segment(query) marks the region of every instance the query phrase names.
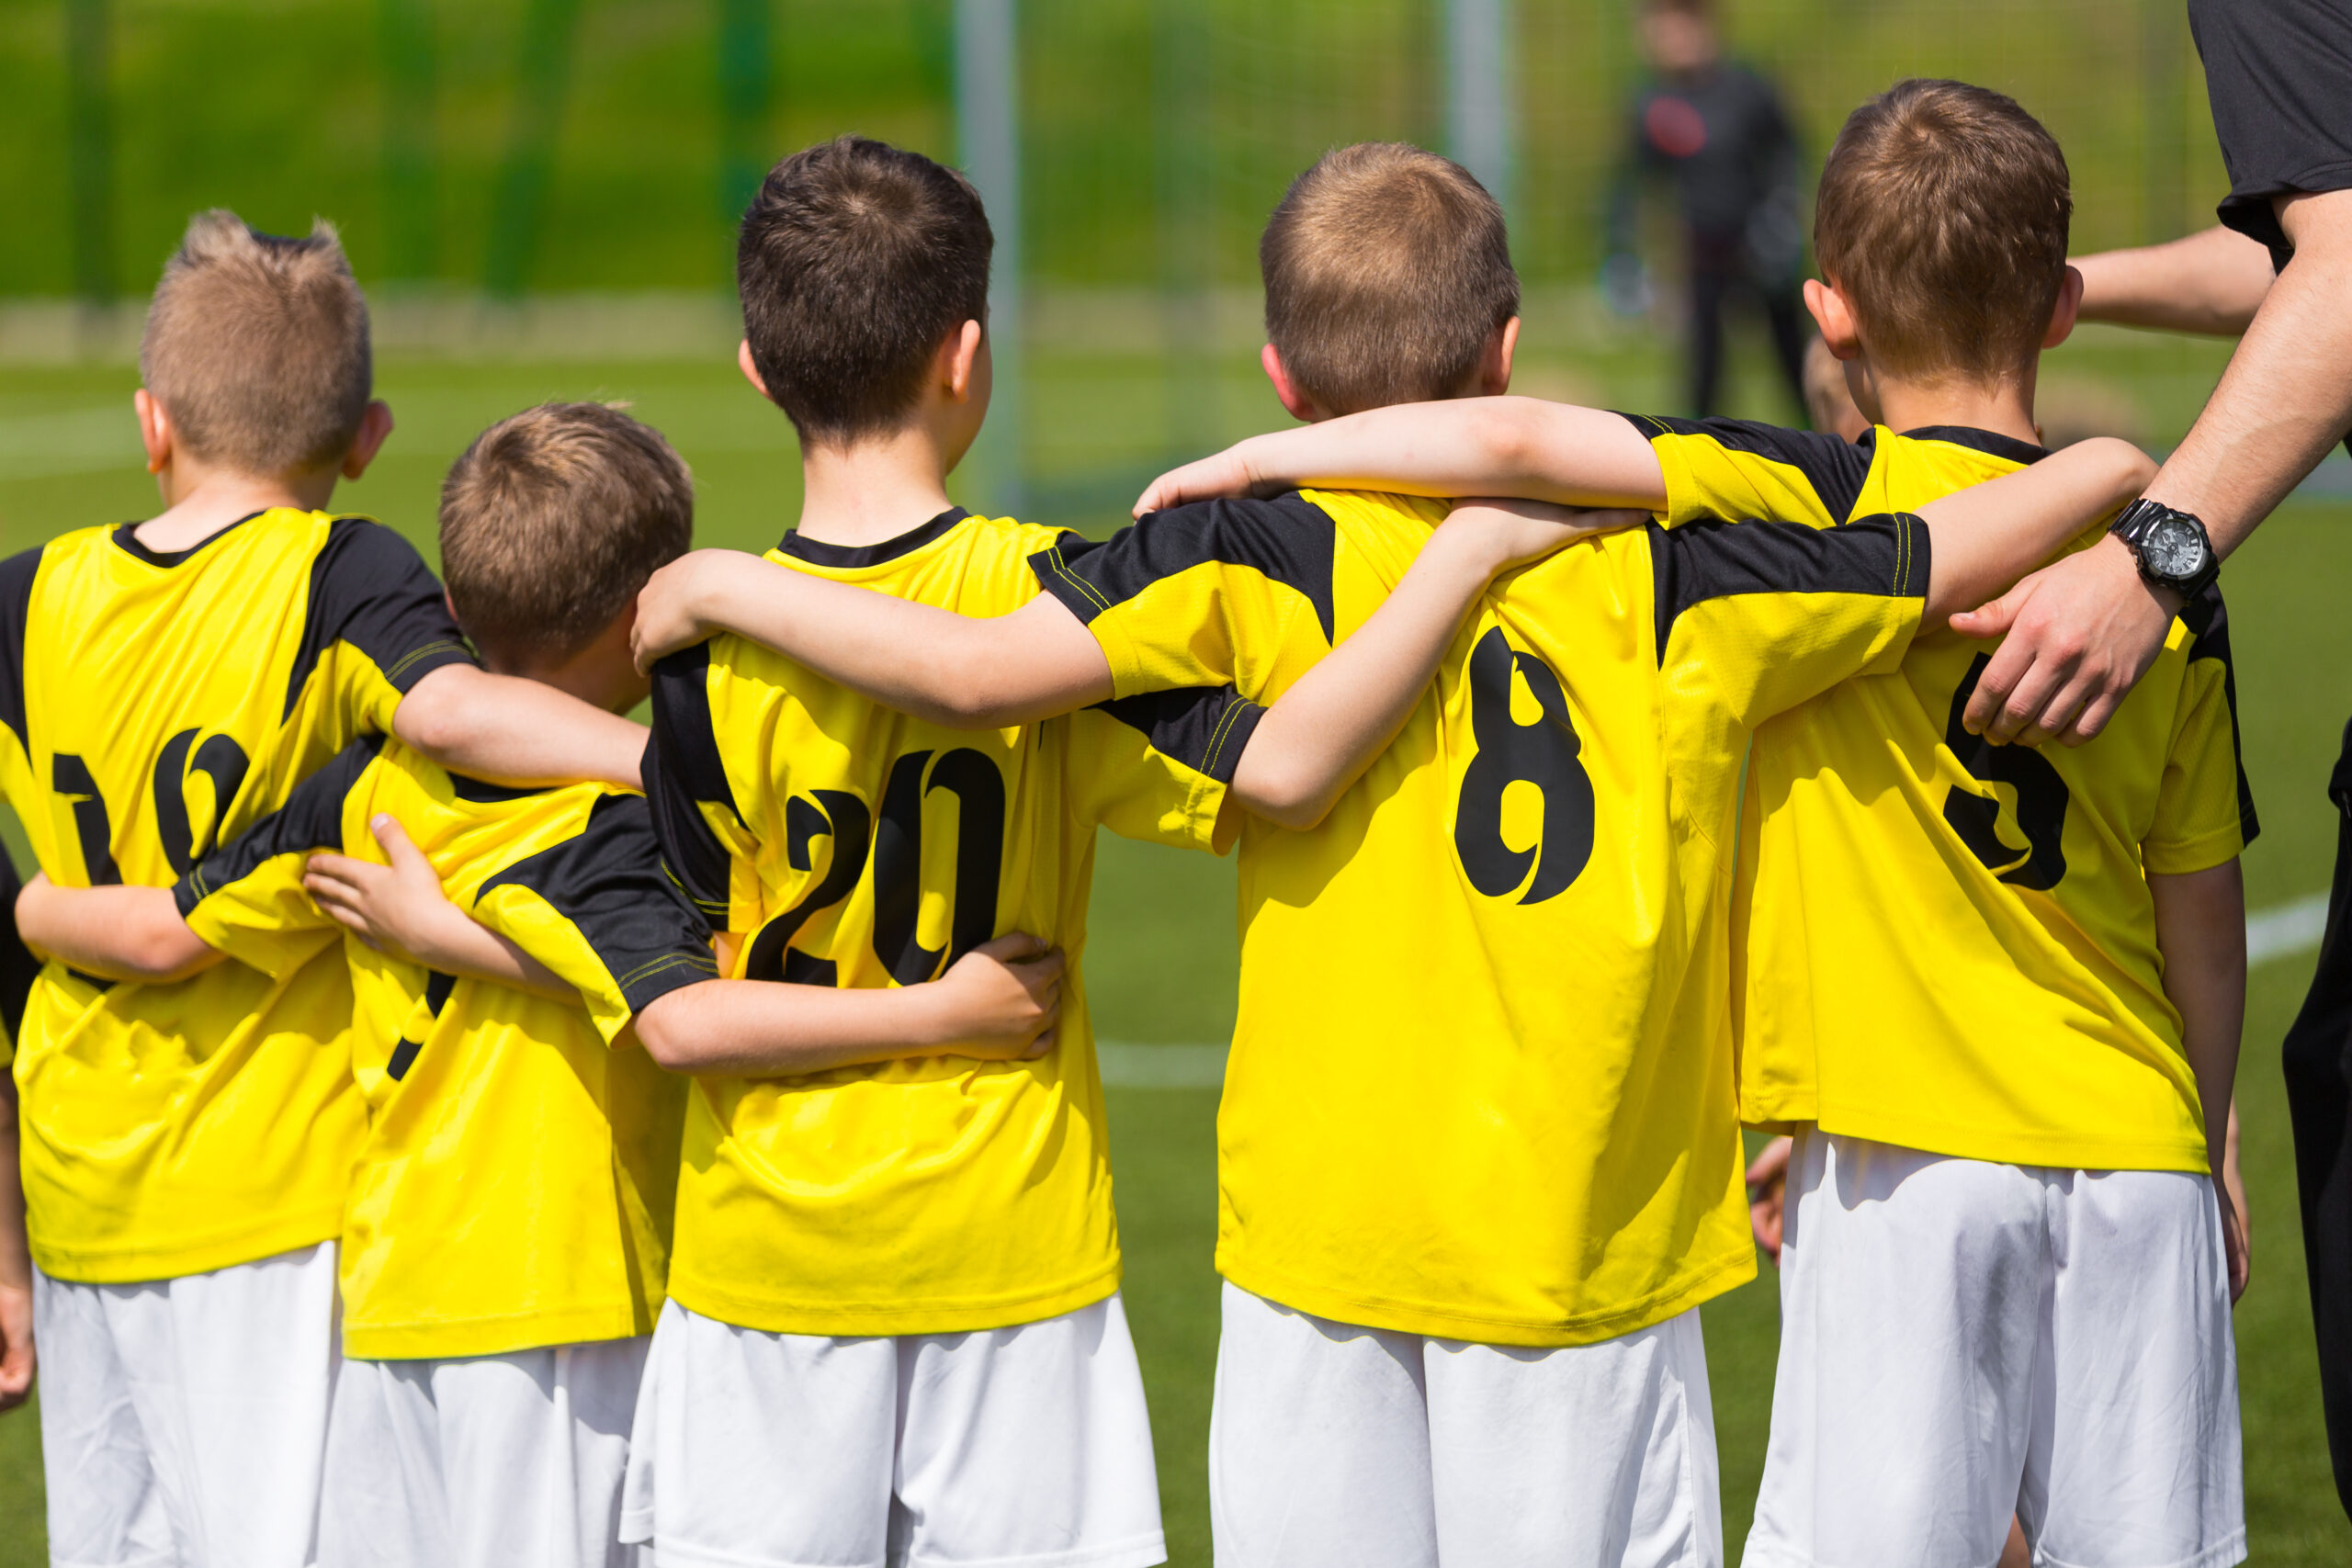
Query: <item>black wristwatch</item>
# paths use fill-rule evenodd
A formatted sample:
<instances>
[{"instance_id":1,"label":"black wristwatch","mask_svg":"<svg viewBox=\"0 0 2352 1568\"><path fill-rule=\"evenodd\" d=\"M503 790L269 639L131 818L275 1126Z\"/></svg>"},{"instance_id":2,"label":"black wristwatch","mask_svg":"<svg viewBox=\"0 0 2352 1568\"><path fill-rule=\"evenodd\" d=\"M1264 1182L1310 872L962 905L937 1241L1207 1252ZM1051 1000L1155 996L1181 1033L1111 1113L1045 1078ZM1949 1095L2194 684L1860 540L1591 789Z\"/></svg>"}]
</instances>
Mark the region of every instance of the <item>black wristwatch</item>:
<instances>
[{"instance_id":1,"label":"black wristwatch","mask_svg":"<svg viewBox=\"0 0 2352 1568\"><path fill-rule=\"evenodd\" d=\"M2185 600L2193 599L2216 580L2220 565L2203 522L2194 515L2143 498L2126 505L2109 530L2133 551L2142 578L2152 586L2172 590Z\"/></svg>"}]
</instances>

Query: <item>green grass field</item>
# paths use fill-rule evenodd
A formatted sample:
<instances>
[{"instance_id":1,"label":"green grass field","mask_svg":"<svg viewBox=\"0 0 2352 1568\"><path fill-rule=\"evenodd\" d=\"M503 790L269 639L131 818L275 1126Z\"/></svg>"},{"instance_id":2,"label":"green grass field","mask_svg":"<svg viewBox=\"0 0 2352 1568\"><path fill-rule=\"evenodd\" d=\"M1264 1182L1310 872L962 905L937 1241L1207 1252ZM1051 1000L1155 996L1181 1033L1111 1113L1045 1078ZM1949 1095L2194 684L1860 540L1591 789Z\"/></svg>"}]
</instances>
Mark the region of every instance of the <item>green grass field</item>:
<instances>
[{"instance_id":1,"label":"green grass field","mask_svg":"<svg viewBox=\"0 0 2352 1568\"><path fill-rule=\"evenodd\" d=\"M702 543L763 547L793 520L798 483L790 431L742 388L723 353L693 362L495 366L393 360L379 374L401 426L376 468L341 502L384 517L429 547L438 477L466 439L488 421L544 397L621 397L670 434L697 472ZM2230 569L2245 750L2267 832L2247 859L2251 904L2268 908L2324 887L2335 826L2322 786L2352 698L2352 621L2340 611L2340 584L2352 579L2352 505L2291 502ZM2255 1283L2238 1314L2254 1561L2317 1565L2352 1561L2352 1534L2332 1495L2320 1425L2277 1047L2308 976L2307 954L2255 972L2242 1082L2247 1179L2254 1205ZM1214 1091L1203 1089L1114 1089L1114 1155L1128 1266L1126 1295L1153 1400L1173 1562L1208 1562L1204 1456L1216 1336ZM1089 980L1104 1035L1134 1042L1221 1042L1229 1028L1236 953L1232 868L1226 863L1106 840L1099 870ZM119 367L0 370L0 547L14 552L67 527L146 515L154 507L127 409L133 373ZM1061 521L1107 526L1166 445L1157 414L1169 380L1156 360L1040 356L1032 416L1032 456ZM2220 365L2219 350L2109 336L2053 355L2046 408L2119 424L2154 445L2177 439ZM1762 1457L1777 1314L1768 1275L1706 1308L1730 1542L1743 1540ZM1602 339L1531 314L1527 385L1633 407L1657 404L1669 382L1658 344L1633 337ZM36 1421L28 1411L0 1418L0 1568L45 1561ZM1279 423L1280 413L1239 356L1217 365L1213 432L1230 434ZM1778 414L1769 388L1742 382L1746 412Z\"/></svg>"}]
</instances>

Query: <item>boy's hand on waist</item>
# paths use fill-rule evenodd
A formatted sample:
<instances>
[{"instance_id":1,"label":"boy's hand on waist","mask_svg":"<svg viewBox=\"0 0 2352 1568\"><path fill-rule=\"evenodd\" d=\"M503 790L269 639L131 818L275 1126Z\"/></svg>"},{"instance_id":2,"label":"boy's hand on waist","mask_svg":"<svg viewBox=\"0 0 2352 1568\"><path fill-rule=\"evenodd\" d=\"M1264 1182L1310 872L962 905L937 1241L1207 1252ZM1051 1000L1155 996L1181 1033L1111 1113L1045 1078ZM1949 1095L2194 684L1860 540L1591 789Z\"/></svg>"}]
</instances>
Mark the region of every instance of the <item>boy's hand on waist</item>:
<instances>
[{"instance_id":1,"label":"boy's hand on waist","mask_svg":"<svg viewBox=\"0 0 2352 1568\"><path fill-rule=\"evenodd\" d=\"M1792 1147L1792 1139L1781 1135L1766 1144L1744 1174L1749 1192L1752 1233L1758 1245L1777 1268L1780 1263L1784 1231L1787 1172Z\"/></svg>"},{"instance_id":2,"label":"boy's hand on waist","mask_svg":"<svg viewBox=\"0 0 2352 1568\"><path fill-rule=\"evenodd\" d=\"M633 657L639 672L645 673L661 657L706 640L720 628L710 615L732 575L740 573L745 563L762 558L732 550L707 549L693 551L656 571L639 592L631 637Z\"/></svg>"},{"instance_id":3,"label":"boy's hand on waist","mask_svg":"<svg viewBox=\"0 0 2352 1568\"><path fill-rule=\"evenodd\" d=\"M2111 536L2023 579L2006 596L1973 612L1952 617L1951 625L1965 637L2007 639L1995 651L1964 713L1965 728L1999 743L2040 744L2052 739L2077 746L2098 735L2162 649L2177 607L2143 581L2129 547Z\"/></svg>"},{"instance_id":4,"label":"boy's hand on waist","mask_svg":"<svg viewBox=\"0 0 2352 1568\"><path fill-rule=\"evenodd\" d=\"M987 1060L1025 1060L1043 1056L1056 1042L1065 957L1058 948L1049 950L1035 936L1012 932L972 949L931 985L937 1010L936 1041L947 1055Z\"/></svg>"}]
</instances>

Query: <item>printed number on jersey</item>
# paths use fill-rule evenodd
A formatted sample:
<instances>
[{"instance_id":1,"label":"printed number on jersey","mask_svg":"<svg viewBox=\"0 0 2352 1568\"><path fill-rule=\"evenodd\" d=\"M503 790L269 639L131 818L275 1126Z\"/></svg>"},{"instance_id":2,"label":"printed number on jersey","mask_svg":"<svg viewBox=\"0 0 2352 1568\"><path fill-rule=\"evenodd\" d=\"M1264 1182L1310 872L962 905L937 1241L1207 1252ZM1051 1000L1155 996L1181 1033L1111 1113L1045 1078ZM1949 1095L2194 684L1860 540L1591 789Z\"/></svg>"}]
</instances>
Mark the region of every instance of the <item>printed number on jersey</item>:
<instances>
[{"instance_id":1,"label":"printed number on jersey","mask_svg":"<svg viewBox=\"0 0 2352 1568\"><path fill-rule=\"evenodd\" d=\"M1475 755L1465 772L1457 804L1454 840L1460 862L1474 888L1490 898L1518 894L1520 904L1542 903L1568 889L1589 862L1594 834L1594 795L1562 685L1555 671L1540 657L1510 648L1501 628L1495 626L1479 638L1468 662ZM1524 808L1510 812L1521 832L1506 833L1507 797L1524 796L1531 786L1540 799L1540 826L1532 845L1514 848L1511 838L1524 838ZM1524 717L1514 699L1521 689L1532 699L1532 711Z\"/></svg>"},{"instance_id":2,"label":"printed number on jersey","mask_svg":"<svg viewBox=\"0 0 2352 1568\"><path fill-rule=\"evenodd\" d=\"M220 821L243 784L250 761L236 739L222 732L202 739L201 728L189 728L174 735L162 749L153 773L152 789L157 832L165 859L175 874L184 875L217 846ZM51 790L70 807L89 886L119 885L122 881L112 852L112 818L95 778L83 757L60 752L52 758ZM200 834L192 826L186 788L191 775L199 773L210 782L213 807L210 819Z\"/></svg>"},{"instance_id":3,"label":"printed number on jersey","mask_svg":"<svg viewBox=\"0 0 2352 1568\"><path fill-rule=\"evenodd\" d=\"M898 758L887 781L878 818L856 794L827 789L788 798L786 809L787 863L797 872L812 870L817 840L831 840L826 874L794 907L763 926L752 937L745 977L827 986L838 984L838 964L790 947L791 940L812 917L845 900L870 873L874 885L874 953L900 986L932 979L957 957L991 938L1001 874L1007 790L995 762L977 750L959 749L938 754L926 750ZM947 947L929 949L919 940L923 804L930 795L944 790L956 804L956 852L953 887L947 890L952 914Z\"/></svg>"},{"instance_id":4,"label":"printed number on jersey","mask_svg":"<svg viewBox=\"0 0 2352 1568\"><path fill-rule=\"evenodd\" d=\"M2013 829L2027 841L2023 849L2013 847L1999 827L2004 803L1997 794L1980 794L1954 785L1944 805L1945 819L1981 863L2005 883L2037 891L2047 891L2056 886L2067 871L2062 839L2071 793L2052 764L2038 751L2023 745L1998 745L1964 728L1963 713L1989 661L1989 655L1978 654L1953 695L1948 717L1946 745L1973 777L1987 785L2006 785L2014 796Z\"/></svg>"}]
</instances>

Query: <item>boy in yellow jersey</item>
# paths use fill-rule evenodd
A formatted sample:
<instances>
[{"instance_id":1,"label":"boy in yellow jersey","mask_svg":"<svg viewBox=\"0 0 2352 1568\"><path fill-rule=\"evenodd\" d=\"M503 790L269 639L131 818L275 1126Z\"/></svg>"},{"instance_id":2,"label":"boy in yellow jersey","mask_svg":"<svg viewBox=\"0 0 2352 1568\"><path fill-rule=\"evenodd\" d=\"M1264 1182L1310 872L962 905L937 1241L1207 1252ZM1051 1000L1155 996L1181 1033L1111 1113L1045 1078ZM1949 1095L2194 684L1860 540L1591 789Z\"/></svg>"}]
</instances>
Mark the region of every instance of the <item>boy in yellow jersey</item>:
<instances>
[{"instance_id":1,"label":"boy in yellow jersey","mask_svg":"<svg viewBox=\"0 0 2352 1568\"><path fill-rule=\"evenodd\" d=\"M1962 722L1986 653L1959 637L1922 637L1895 671L1846 682L1759 728L1749 762L1737 917L1741 1111L1752 1123L1794 1125L1772 1445L1747 1561L1770 1564L1991 1562L2015 1510L2039 1560L2102 1567L2235 1562L2245 1552L2230 1303L2245 1267L2233 1212L2217 1199L2244 1000L2243 893L2236 859L2256 827L2240 768L2227 621L2198 524L2132 509L2115 525L2180 611L2165 650L2096 744L2075 750L1991 746ZM1322 479L1653 506L1672 524L1748 513L1832 528L2041 462L2031 404L2039 351L2070 328L2081 281L2064 264L2071 202L2064 160L2045 130L2009 98L1951 82L1905 82L1855 111L1826 161L1817 204L1813 311L1873 431L1860 443L1735 422L1634 418L1517 400L1385 412L1257 440L1155 485L1146 502ZM1993 635L1998 618L1983 613L1955 625Z\"/></svg>"},{"instance_id":2,"label":"boy in yellow jersey","mask_svg":"<svg viewBox=\"0 0 2352 1568\"><path fill-rule=\"evenodd\" d=\"M198 865L175 889L51 889L37 884L23 916L36 942L81 964L171 970L229 954L271 974L306 957L334 912L374 939L345 938L358 1003L353 1054L370 1116L342 1237L344 1365L334 1395L322 1507L320 1560L344 1568L539 1563L600 1568L635 1557L616 1540L620 1481L648 1338L662 1297L685 1082L660 1071L626 1030L716 974L695 914L664 875L643 796L596 784L518 790L445 770L399 742L368 737L303 782L285 806ZM687 547L693 495L685 468L657 433L605 406L537 407L492 426L458 460L443 490L442 546L452 605L491 665L620 713L647 694L628 654L633 598L650 571ZM1023 1055L1049 1019L1050 966L1031 964L1043 1001L984 950L939 982L900 991L844 993L826 1019L823 993L757 984L729 1021L733 1046L784 1069L917 1054Z\"/></svg>"},{"instance_id":3,"label":"boy in yellow jersey","mask_svg":"<svg viewBox=\"0 0 2352 1568\"><path fill-rule=\"evenodd\" d=\"M157 287L141 344L141 431L165 509L150 522L74 531L0 564L0 783L50 880L62 886L164 886L288 798L296 784L363 733L395 734L438 759L497 776L632 779L642 731L554 690L477 669L424 561L389 528L326 512L336 480L362 473L391 428L371 394L367 310L331 230L278 240L219 211L198 217ZM112 984L51 962L33 984L14 1055L44 1379L41 1404L51 1549L61 1561L297 1567L310 1561L334 1352L334 1244L366 1115L347 1059L353 994L345 965L325 942L277 975L225 964L177 984Z\"/></svg>"},{"instance_id":4,"label":"boy in yellow jersey","mask_svg":"<svg viewBox=\"0 0 2352 1568\"><path fill-rule=\"evenodd\" d=\"M1919 622L2064 539L2067 496L2120 497L2150 466L2114 444L2076 454L1965 527L1892 514L1836 533L1766 525L1630 530L1573 547L1487 588L1442 553L1464 513L1400 496L1321 491L1173 510L1096 547L1067 537L1034 562L1049 597L989 621L858 595L716 551L664 570L640 600L640 653L726 624L911 711L973 725L1219 678L1273 704L1241 758L1242 996L1220 1122L1220 1269L1227 1280L1210 1464L1219 1563L1419 1567L1442 1562L1718 1563L1723 1556L1698 1303L1750 1276L1727 1024L1726 867L1745 734L1758 720L1860 671L1894 668ZM1264 236L1270 375L1293 412L1312 419L1399 400L1500 390L1508 378L1518 301L1498 209L1456 164L1413 148L1362 145L1331 153L1293 186ZM1297 701L1403 637L1340 685L1361 705L1350 724L1306 727L1292 759L1264 756Z\"/></svg>"}]
</instances>

